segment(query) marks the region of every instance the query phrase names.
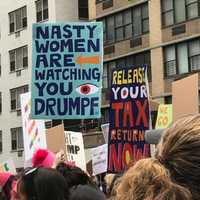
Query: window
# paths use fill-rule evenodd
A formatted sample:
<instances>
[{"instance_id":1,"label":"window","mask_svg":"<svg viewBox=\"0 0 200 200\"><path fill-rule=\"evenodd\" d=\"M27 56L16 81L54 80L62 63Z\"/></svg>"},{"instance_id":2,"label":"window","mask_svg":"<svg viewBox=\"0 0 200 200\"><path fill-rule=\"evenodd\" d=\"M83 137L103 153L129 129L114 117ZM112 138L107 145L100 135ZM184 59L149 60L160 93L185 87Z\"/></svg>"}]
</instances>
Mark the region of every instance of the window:
<instances>
[{"instance_id":1,"label":"window","mask_svg":"<svg viewBox=\"0 0 200 200\"><path fill-rule=\"evenodd\" d=\"M13 72L18 70L21 69L28 67L28 46L25 46L9 51L10 59L10 72Z\"/></svg>"},{"instance_id":2,"label":"window","mask_svg":"<svg viewBox=\"0 0 200 200\"><path fill-rule=\"evenodd\" d=\"M48 0L40 0L36 1L36 20L37 22L41 22L45 20L48 20L49 16L48 9Z\"/></svg>"},{"instance_id":3,"label":"window","mask_svg":"<svg viewBox=\"0 0 200 200\"><path fill-rule=\"evenodd\" d=\"M2 93L0 91L0 115L2 112Z\"/></svg>"},{"instance_id":4,"label":"window","mask_svg":"<svg viewBox=\"0 0 200 200\"><path fill-rule=\"evenodd\" d=\"M175 50L175 46L168 46L170 47L166 47L165 52L165 64L164 62L165 69L165 75L168 76L172 76L176 74L177 73L176 70L176 59Z\"/></svg>"},{"instance_id":5,"label":"window","mask_svg":"<svg viewBox=\"0 0 200 200\"><path fill-rule=\"evenodd\" d=\"M186 10L188 19L190 19L198 17L199 15L198 9L199 5L199 1L197 0L186 0Z\"/></svg>"},{"instance_id":6,"label":"window","mask_svg":"<svg viewBox=\"0 0 200 200\"><path fill-rule=\"evenodd\" d=\"M88 4L88 0L80 0L78 1L79 13L79 19L88 19L89 17Z\"/></svg>"},{"instance_id":7,"label":"window","mask_svg":"<svg viewBox=\"0 0 200 200\"><path fill-rule=\"evenodd\" d=\"M164 103L167 104L172 104L172 95L168 95L170 96L165 96L164 99Z\"/></svg>"},{"instance_id":8,"label":"window","mask_svg":"<svg viewBox=\"0 0 200 200\"><path fill-rule=\"evenodd\" d=\"M3 149L3 142L2 135L2 131L0 129L0 153L2 153Z\"/></svg>"},{"instance_id":9,"label":"window","mask_svg":"<svg viewBox=\"0 0 200 200\"><path fill-rule=\"evenodd\" d=\"M24 93L28 92L28 85L26 85L21 87L15 88L10 90L10 94L11 102L10 101L11 105L11 109L12 111L19 110L20 110L20 95Z\"/></svg>"},{"instance_id":10,"label":"window","mask_svg":"<svg viewBox=\"0 0 200 200\"><path fill-rule=\"evenodd\" d=\"M144 64L147 64L147 68L148 80L151 81L151 65L150 52L148 51L146 52L145 52L129 56L118 59L117 60L105 63L103 64L108 67L107 68L108 75L107 76L107 84L109 88L111 85L111 76L113 68L129 67L140 66Z\"/></svg>"},{"instance_id":11,"label":"window","mask_svg":"<svg viewBox=\"0 0 200 200\"><path fill-rule=\"evenodd\" d=\"M164 48L164 57L165 77L168 77L179 74L182 74L198 70L200 70L200 39L196 39L187 42L181 43L175 45L169 46Z\"/></svg>"},{"instance_id":12,"label":"window","mask_svg":"<svg viewBox=\"0 0 200 200\"><path fill-rule=\"evenodd\" d=\"M149 32L149 20L148 5L149 4L145 3L127 10L119 12L113 15L111 15L99 20L103 21L104 27L104 40L106 44L110 44L116 42L132 38L133 37L137 37L141 35Z\"/></svg>"},{"instance_id":13,"label":"window","mask_svg":"<svg viewBox=\"0 0 200 200\"><path fill-rule=\"evenodd\" d=\"M200 40L196 41L193 41L189 43L189 62L191 67L191 71L200 70Z\"/></svg>"},{"instance_id":14,"label":"window","mask_svg":"<svg viewBox=\"0 0 200 200\"><path fill-rule=\"evenodd\" d=\"M22 127L19 127L15 128L11 128L11 150L14 151L22 150L24 148L23 137Z\"/></svg>"},{"instance_id":15,"label":"window","mask_svg":"<svg viewBox=\"0 0 200 200\"><path fill-rule=\"evenodd\" d=\"M182 22L187 20L195 18L199 16L200 16L199 10L200 4L200 0L161 0L162 12L162 22L163 26L167 26Z\"/></svg>"},{"instance_id":16,"label":"window","mask_svg":"<svg viewBox=\"0 0 200 200\"><path fill-rule=\"evenodd\" d=\"M109 65L105 64L103 66L103 75L102 80L103 78L102 84L103 88L108 88L108 66Z\"/></svg>"},{"instance_id":17,"label":"window","mask_svg":"<svg viewBox=\"0 0 200 200\"><path fill-rule=\"evenodd\" d=\"M23 7L10 13L9 14L10 33L13 33L18 31L26 27L27 27L27 10L26 6L24 7Z\"/></svg>"}]
</instances>

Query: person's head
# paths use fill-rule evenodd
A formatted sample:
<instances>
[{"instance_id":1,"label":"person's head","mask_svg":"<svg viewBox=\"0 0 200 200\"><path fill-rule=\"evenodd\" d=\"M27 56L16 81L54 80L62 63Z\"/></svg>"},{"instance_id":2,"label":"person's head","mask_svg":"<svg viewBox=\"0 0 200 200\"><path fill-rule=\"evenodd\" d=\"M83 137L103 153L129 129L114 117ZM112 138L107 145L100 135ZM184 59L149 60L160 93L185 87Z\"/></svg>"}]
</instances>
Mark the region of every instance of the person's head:
<instances>
[{"instance_id":1,"label":"person's head","mask_svg":"<svg viewBox=\"0 0 200 200\"><path fill-rule=\"evenodd\" d=\"M40 168L36 168L29 171L22 176L18 183L17 189L18 195L17 195L19 200L68 200L68 187L66 182L63 176L55 170L54 169Z\"/></svg>"},{"instance_id":2,"label":"person's head","mask_svg":"<svg viewBox=\"0 0 200 200\"><path fill-rule=\"evenodd\" d=\"M123 175L123 173L118 173L120 174L110 174L106 175L105 179L106 183L106 190L107 190L106 192L108 197L112 197L113 195L113 198L116 194L116 188L117 186L120 182L120 180Z\"/></svg>"},{"instance_id":3,"label":"person's head","mask_svg":"<svg viewBox=\"0 0 200 200\"><path fill-rule=\"evenodd\" d=\"M160 141L157 148L156 157L170 172L172 178L178 183L188 188L191 192L194 200L200 199L200 115L194 115L192 116L188 116L181 119L174 123L171 127L167 129Z\"/></svg>"},{"instance_id":4,"label":"person's head","mask_svg":"<svg viewBox=\"0 0 200 200\"><path fill-rule=\"evenodd\" d=\"M93 185L93 184L90 178L84 171L79 168L75 166L71 166L66 164L67 163L59 163L56 168L57 171L61 173L64 177L69 187L75 186L78 185L85 185L89 184Z\"/></svg>"},{"instance_id":5,"label":"person's head","mask_svg":"<svg viewBox=\"0 0 200 200\"><path fill-rule=\"evenodd\" d=\"M116 200L172 200L191 200L191 196L189 190L181 186L176 184L171 181L169 173L167 169L163 166L155 159L150 158L148 159L144 159L140 160L132 167L127 171L121 179L119 184L116 190L117 192Z\"/></svg>"},{"instance_id":6,"label":"person's head","mask_svg":"<svg viewBox=\"0 0 200 200\"><path fill-rule=\"evenodd\" d=\"M2 190L1 193L2 193L1 195L5 198L3 199L10 200L12 196L13 198L14 196L14 191L17 179L18 178L10 173L1 172L0 175L0 186Z\"/></svg>"},{"instance_id":7,"label":"person's head","mask_svg":"<svg viewBox=\"0 0 200 200\"><path fill-rule=\"evenodd\" d=\"M34 154L32 160L32 166L35 167L44 167L49 168L53 167L54 164L56 159L56 155L50 151L49 151L45 149L38 149Z\"/></svg>"},{"instance_id":8,"label":"person's head","mask_svg":"<svg viewBox=\"0 0 200 200\"><path fill-rule=\"evenodd\" d=\"M90 185L79 185L74 187L72 187L70 192L70 196L69 200L106 200L106 198L104 194L99 190L95 188Z\"/></svg>"}]
</instances>

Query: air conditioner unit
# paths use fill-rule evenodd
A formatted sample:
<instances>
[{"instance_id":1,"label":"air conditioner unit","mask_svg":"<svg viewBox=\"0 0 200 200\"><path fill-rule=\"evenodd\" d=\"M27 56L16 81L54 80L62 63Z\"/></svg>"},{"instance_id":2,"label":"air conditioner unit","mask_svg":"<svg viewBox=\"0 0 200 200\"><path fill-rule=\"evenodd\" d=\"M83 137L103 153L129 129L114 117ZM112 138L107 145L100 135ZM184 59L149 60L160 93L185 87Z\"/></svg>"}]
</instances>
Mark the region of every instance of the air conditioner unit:
<instances>
[{"instance_id":1,"label":"air conditioner unit","mask_svg":"<svg viewBox=\"0 0 200 200\"><path fill-rule=\"evenodd\" d=\"M16 72L16 76L21 76L21 70L17 70Z\"/></svg>"},{"instance_id":2,"label":"air conditioner unit","mask_svg":"<svg viewBox=\"0 0 200 200\"><path fill-rule=\"evenodd\" d=\"M20 31L16 31L18 32L15 32L15 38L20 37Z\"/></svg>"},{"instance_id":3,"label":"air conditioner unit","mask_svg":"<svg viewBox=\"0 0 200 200\"><path fill-rule=\"evenodd\" d=\"M23 155L23 150L19 150L17 153L18 157L22 157Z\"/></svg>"},{"instance_id":4,"label":"air conditioner unit","mask_svg":"<svg viewBox=\"0 0 200 200\"><path fill-rule=\"evenodd\" d=\"M17 110L17 116L21 116L21 110Z\"/></svg>"}]
</instances>

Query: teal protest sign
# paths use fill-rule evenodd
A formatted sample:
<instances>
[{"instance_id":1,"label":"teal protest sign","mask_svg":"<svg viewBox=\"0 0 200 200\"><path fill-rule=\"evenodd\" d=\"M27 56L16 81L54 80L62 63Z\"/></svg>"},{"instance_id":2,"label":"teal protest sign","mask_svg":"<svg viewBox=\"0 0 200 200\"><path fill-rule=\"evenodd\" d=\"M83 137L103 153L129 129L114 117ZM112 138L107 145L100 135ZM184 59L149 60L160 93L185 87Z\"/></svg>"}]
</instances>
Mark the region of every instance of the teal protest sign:
<instances>
[{"instance_id":1,"label":"teal protest sign","mask_svg":"<svg viewBox=\"0 0 200 200\"><path fill-rule=\"evenodd\" d=\"M37 119L75 119L100 118L101 96L103 56L103 30L101 21L96 23L79 23L33 24L32 65L32 114L32 118Z\"/></svg>"}]
</instances>

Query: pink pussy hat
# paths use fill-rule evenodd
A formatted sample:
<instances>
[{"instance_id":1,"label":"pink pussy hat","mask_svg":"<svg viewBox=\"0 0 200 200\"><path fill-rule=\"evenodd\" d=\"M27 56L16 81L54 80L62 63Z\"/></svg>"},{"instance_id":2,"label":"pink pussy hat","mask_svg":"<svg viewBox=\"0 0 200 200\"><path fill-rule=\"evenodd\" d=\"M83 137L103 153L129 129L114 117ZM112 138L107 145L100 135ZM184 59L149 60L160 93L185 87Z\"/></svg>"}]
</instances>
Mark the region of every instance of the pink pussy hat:
<instances>
[{"instance_id":1,"label":"pink pussy hat","mask_svg":"<svg viewBox=\"0 0 200 200\"><path fill-rule=\"evenodd\" d=\"M51 168L53 166L55 159L55 154L50 151L43 149L38 149L33 156L32 161L33 167L38 167Z\"/></svg>"},{"instance_id":2,"label":"pink pussy hat","mask_svg":"<svg viewBox=\"0 0 200 200\"><path fill-rule=\"evenodd\" d=\"M5 172L0 172L0 187L3 188L8 180L12 175L11 173Z\"/></svg>"}]
</instances>

